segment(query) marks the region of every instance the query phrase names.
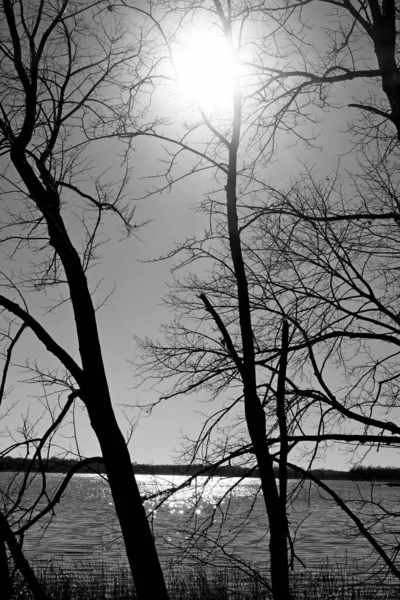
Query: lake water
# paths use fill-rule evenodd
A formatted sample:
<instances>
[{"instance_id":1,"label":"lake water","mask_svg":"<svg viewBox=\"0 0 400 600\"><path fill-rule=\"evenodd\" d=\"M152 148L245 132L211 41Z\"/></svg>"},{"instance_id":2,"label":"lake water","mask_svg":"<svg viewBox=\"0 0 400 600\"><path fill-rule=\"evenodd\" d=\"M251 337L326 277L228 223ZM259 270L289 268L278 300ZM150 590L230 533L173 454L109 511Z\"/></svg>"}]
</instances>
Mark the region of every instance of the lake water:
<instances>
[{"instance_id":1,"label":"lake water","mask_svg":"<svg viewBox=\"0 0 400 600\"><path fill-rule=\"evenodd\" d=\"M214 478L208 479L200 477L197 482L173 495L158 507L159 497L145 503L156 538L160 558L164 564L191 560L197 555L222 562L230 555L239 556L243 561L266 562L268 555L268 530L264 503L259 491L259 479ZM25 534L24 548L28 556L40 559L61 559L65 561L101 561L109 565L125 561L123 546L108 484L100 475L81 474L74 476L52 519L36 525ZM295 551L301 559L311 563L326 557L355 557L367 559L371 549L363 537L355 537L346 515L313 485L307 484L298 492L298 481L289 481L289 490L295 495L289 513L291 531L296 533ZM397 509L399 505L400 489L383 484L372 486L366 482L332 481L327 483L368 523L378 516L383 517L387 508ZM184 478L175 476L163 477L141 475L137 476L142 495L147 497L183 483ZM376 530L383 543L393 545L400 539L400 529L392 517L384 517ZM48 475L49 490L61 482L62 474ZM41 483L39 476L31 484L27 497L34 497ZM0 473L0 486L3 492L11 473ZM373 505L362 502L367 498L374 501Z\"/></svg>"}]
</instances>

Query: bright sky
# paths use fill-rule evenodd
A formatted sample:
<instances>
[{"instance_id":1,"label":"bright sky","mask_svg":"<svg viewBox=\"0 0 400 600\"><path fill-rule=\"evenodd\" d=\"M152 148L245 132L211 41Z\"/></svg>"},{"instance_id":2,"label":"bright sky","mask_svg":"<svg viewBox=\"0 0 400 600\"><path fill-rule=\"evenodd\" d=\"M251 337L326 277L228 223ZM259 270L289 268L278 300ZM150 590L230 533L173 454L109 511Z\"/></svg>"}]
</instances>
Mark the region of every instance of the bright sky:
<instances>
[{"instance_id":1,"label":"bright sky","mask_svg":"<svg viewBox=\"0 0 400 600\"><path fill-rule=\"evenodd\" d=\"M102 259L90 274L93 289L100 282L96 295L97 303L108 298L98 312L98 316L106 366L117 414L123 429L129 429L124 413L135 420L141 413L134 405L155 402L161 394L145 385L135 389L135 369L128 361L137 356L133 335L156 337L161 325L169 321L173 315L160 303L171 279L170 270L174 261L145 262L171 251L176 243L202 231L204 224L203 217L193 211L193 207L214 184L206 173L180 182L168 193L154 195L137 203L137 221L152 220L134 237L122 240L112 218L107 221L104 238L110 240L101 249ZM129 444L132 461L161 463L170 462L180 455L182 435L195 439L203 421L203 414L214 412L215 405L196 401L196 397L185 397L156 404L151 416L141 415ZM176 58L181 80L181 106L175 96L173 108L175 115L184 111L188 103L194 99L207 107L216 104L221 111L227 100L226 90L232 76L229 56L225 57L219 40L211 41L202 58L199 48L204 41L197 33L185 41L184 51ZM347 111L332 109L321 126L320 148L306 151L302 146L278 151L265 178L284 179L287 174L300 169L300 160L328 173L336 168L338 155L348 148L345 136ZM77 349L68 304L48 314L49 302L44 297L28 298L31 311L49 331L77 357ZM1 425L12 432L21 426L21 415L28 411L30 422L35 422L43 410L30 384L16 383L26 377L19 367L13 370L14 392L9 395L9 401L20 400ZM132 197L140 196L154 184L143 180L143 175L153 173L159 168L160 144L157 140L139 139L135 142L132 163L136 169L132 181ZM81 407L76 412L81 452L85 455L98 455L98 446ZM48 356L31 334L24 334L24 340L13 358L21 364L26 356L37 359L40 365L48 365ZM93 160L107 168L117 152L117 147L107 141L107 146L99 146L93 154ZM397 454L382 450L369 454L368 464L396 464ZM347 456L334 452L316 465L328 468L347 468ZM171 106L171 98L158 96L156 110ZM2 268L18 273L19 264L2 261ZM226 60L225 67L216 62L216 69L209 68L216 54ZM71 441L67 437L59 442L66 448L70 447ZM345 105L346 98L342 89L337 91ZM195 70L190 69L187 57L197 66ZM351 163L351 157L346 157L346 167ZM201 73L201 79L192 76Z\"/></svg>"}]
</instances>

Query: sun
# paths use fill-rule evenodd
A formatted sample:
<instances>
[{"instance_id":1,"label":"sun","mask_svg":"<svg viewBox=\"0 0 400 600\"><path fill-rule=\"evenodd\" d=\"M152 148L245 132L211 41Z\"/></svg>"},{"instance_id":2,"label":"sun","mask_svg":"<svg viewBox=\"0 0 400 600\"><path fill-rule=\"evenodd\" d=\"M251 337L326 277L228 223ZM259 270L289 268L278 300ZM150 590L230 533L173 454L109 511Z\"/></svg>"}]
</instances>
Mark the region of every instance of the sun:
<instances>
[{"instance_id":1,"label":"sun","mask_svg":"<svg viewBox=\"0 0 400 600\"><path fill-rule=\"evenodd\" d=\"M179 86L182 92L205 111L220 110L228 110L231 105L236 77L236 67L234 58L226 40L223 36L216 36L209 33L194 33L186 35L174 53L174 60Z\"/></svg>"}]
</instances>

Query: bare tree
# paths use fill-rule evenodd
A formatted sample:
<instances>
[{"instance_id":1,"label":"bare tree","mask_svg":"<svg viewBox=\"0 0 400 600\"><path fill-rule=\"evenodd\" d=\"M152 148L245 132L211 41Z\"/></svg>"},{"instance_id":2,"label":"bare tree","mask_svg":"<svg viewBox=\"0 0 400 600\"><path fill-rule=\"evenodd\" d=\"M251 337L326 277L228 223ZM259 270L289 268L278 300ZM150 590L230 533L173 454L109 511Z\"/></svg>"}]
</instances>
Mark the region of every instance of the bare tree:
<instances>
[{"instance_id":1,"label":"bare tree","mask_svg":"<svg viewBox=\"0 0 400 600\"><path fill-rule=\"evenodd\" d=\"M272 110L270 121L272 127L278 113L274 108L275 85L280 89L280 96L286 98L286 109L296 106L305 92L315 94L314 98L322 107L332 103L337 108L346 108L336 100L330 101L330 90L345 82L362 82L365 86L357 85L352 101L347 105L352 109L354 124L364 142L374 139L378 135L389 151L393 151L400 137L400 76L398 55L399 49L398 29L399 21L399 8L394 0L367 0L367 2L334 0L314 0L304 2L284 4L279 2L272 6L254 7L255 11L263 11L271 21L278 25L273 39L275 43L268 46L273 59L268 65L264 48L260 49L257 61L252 62L252 67L256 69L263 83L256 92L258 99ZM310 30L316 31L310 48Z\"/></svg>"},{"instance_id":2,"label":"bare tree","mask_svg":"<svg viewBox=\"0 0 400 600\"><path fill-rule=\"evenodd\" d=\"M178 364L183 371L190 364L187 377L183 376L183 385L176 386L176 393L183 393L203 387L215 387L220 391L232 382L243 387L242 400L247 430L260 474L262 491L270 528L269 552L271 567L271 584L275 600L290 598L288 548L288 526L286 512L287 485L285 464L287 451L284 399L287 358L288 333L287 322L283 323L282 343L284 350L279 355L275 374L278 381L276 393L270 381L266 398L261 397L257 374L255 338L248 275L245 264L241 231L239 220L238 196L240 189L238 178L243 175L239 165L242 150L241 139L246 138L245 149L256 143L261 152L265 137L247 126L247 136L242 129L248 115L251 122L257 118L251 112L254 101L250 94L244 98L246 90L237 74L232 91L232 106L228 117L221 117L215 125L200 106L201 123L188 127L182 137L173 139L153 131L147 134L179 146L177 152L173 154L167 173L167 186L173 182L172 168L182 150L188 150L198 159L191 172L212 168L216 169L217 177L224 182L225 202L211 202L205 209L217 215L217 221L212 221L210 237L203 240L207 247L204 252L210 256L216 256L206 242L216 237L226 240L224 265L232 277L233 311L237 311L233 320L209 299L204 281L197 286L190 281L191 292L197 287L202 321L207 314L208 325L214 332L215 339L211 340L208 328L208 347L192 347L178 342L171 347L158 349L147 340L142 349L150 351L150 358L144 368L155 367L161 378L167 372L174 373L174 366ZM242 33L250 12L241 4L232 11L230 5L225 11L220 2L201 3L195 10L204 9L210 13L214 25L224 36L231 54L237 58L243 41ZM280 490L276 483L266 424L265 406L273 415L274 425L277 417L282 437L282 468L280 474ZM184 248L191 257L186 263L199 258L202 253L202 241L185 243ZM194 140L201 126L211 135L211 141L205 144L205 150L198 150ZM270 397L277 398L277 411L271 407ZM120 136L130 138L129 123L126 123L126 130ZM189 303L191 312L197 308L191 297ZM201 343L201 334L194 334L195 341ZM224 368L217 368L216 359L223 364ZM244 110L246 100L250 105L250 109ZM183 14L189 14L183 6Z\"/></svg>"},{"instance_id":3,"label":"bare tree","mask_svg":"<svg viewBox=\"0 0 400 600\"><path fill-rule=\"evenodd\" d=\"M50 425L44 427L43 433L36 433L41 424L42 418L35 419L35 424L30 423L28 414L24 416L19 431L12 432L14 443L0 452L1 466L10 465L12 472L5 473L2 478L0 490L0 570L2 574L2 589L7 598L11 598L12 588L12 579L6 547L15 569L19 570L31 592L37 600L46 598L44 590L24 553L23 546L25 534L38 522L47 527L55 513L55 508L59 503L73 475L81 469L101 459L93 458L72 461L65 469L65 476L57 483L56 487L48 486L47 471L53 467L53 461L48 459L53 449L55 436L79 394L76 390L71 390L67 400L58 413L49 409L45 411L45 416L50 416ZM4 359L0 385L0 407L6 404L7 380L12 364L12 355L26 328L24 323L12 334L13 327L11 323L9 329L1 335L4 345L2 354ZM0 418L5 422L11 410L15 410L15 405L7 406ZM10 452L22 452L22 456L18 458L8 457Z\"/></svg>"},{"instance_id":4,"label":"bare tree","mask_svg":"<svg viewBox=\"0 0 400 600\"><path fill-rule=\"evenodd\" d=\"M114 414L103 361L94 303L88 282L87 271L96 255L98 237L105 212L117 216L128 235L134 230L133 210L126 195L130 172L127 156L123 162L123 171L118 183L111 182L109 176L94 171L89 162L94 141L116 136L119 122L127 114L143 121L146 105L135 105L139 88L152 92L152 65L146 63L145 40L151 40L151 30L140 17L133 35L126 27L126 18L107 2L77 2L65 0L52 3L3 0L1 11L1 88L0 145L2 156L10 158L2 173L2 192L7 201L5 217L2 224L2 245L12 249L9 253L13 258L26 251L34 264L16 281L4 281L10 292L0 297L4 317L8 314L27 327L63 367L74 385L74 394L82 400L100 445L110 487L125 544L128 559L139 598L167 598L167 591L153 539L146 517L125 441ZM63 290L60 302L70 301L79 350L80 364L51 336L15 295L28 294L58 285ZM67 224L69 213L79 210L83 220L81 248L73 240Z\"/></svg>"},{"instance_id":5,"label":"bare tree","mask_svg":"<svg viewBox=\"0 0 400 600\"><path fill-rule=\"evenodd\" d=\"M272 586L276 598L289 597L288 579L280 576L287 571L286 456L304 442L310 465L327 442L370 447L380 442L397 447L399 427L391 417L396 401L395 349L382 361L372 342L396 343L395 308L381 301L381 292L395 303L393 267L382 264L388 255L397 261L396 242L389 251L397 226L397 203L398 71L395 2L326 2L320 18L331 24L334 10L337 28L324 28L314 47L308 34L315 2L268 6L200 1L189 14L203 10L225 39L242 70L233 92L231 114L213 117L199 106L199 121L187 127L181 138L149 133L179 147L168 165L166 188L174 184L173 172L181 151L190 151L198 160L189 172L214 169L218 185L200 207L210 216L210 225L203 238L187 240L181 247L181 267L190 268L198 259L209 265L209 277L192 275L178 281L167 300L177 316L161 341L143 340L144 370L154 369L160 382L171 376L172 387L164 398L206 389L212 398L243 385L243 394L237 393L205 426L193 449L210 453L212 431L243 403L247 430L260 473L271 532L270 544ZM358 79L369 82L364 95L349 106L363 111L363 120L352 130L363 135L362 142L376 140L361 175L353 178L356 194L352 194L350 182L340 189L338 176L317 182L308 175L277 190L261 174L286 129L295 139L313 144L313 136L303 125L317 121L312 106L329 106L329 86ZM338 397L329 386L329 370L340 365L346 392ZM231 436L231 443L215 443L214 451L225 457L238 446L239 436ZM273 474L273 459L282 457L279 492ZM194 138L200 130L209 134L202 152ZM393 557L386 555L388 567L398 576ZM173 6L187 15L190 8L176 1ZM377 168L390 175L378 184ZM283 322L291 333L279 337ZM259 26L252 38L246 25ZM343 429L345 420L350 428L362 428L356 432ZM390 401L379 402L391 388Z\"/></svg>"}]
</instances>

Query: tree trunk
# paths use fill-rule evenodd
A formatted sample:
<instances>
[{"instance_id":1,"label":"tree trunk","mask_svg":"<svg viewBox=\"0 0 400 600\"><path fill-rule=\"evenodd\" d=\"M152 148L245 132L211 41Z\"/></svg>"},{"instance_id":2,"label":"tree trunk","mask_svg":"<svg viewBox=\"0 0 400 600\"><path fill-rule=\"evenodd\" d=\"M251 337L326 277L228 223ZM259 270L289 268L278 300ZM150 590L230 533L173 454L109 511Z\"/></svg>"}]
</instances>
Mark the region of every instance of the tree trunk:
<instances>
[{"instance_id":1,"label":"tree trunk","mask_svg":"<svg viewBox=\"0 0 400 600\"><path fill-rule=\"evenodd\" d=\"M152 599L168 600L168 594L153 538L141 499L126 443L117 423L112 408L104 406L99 410L92 406L89 412L92 426L99 441L112 494L125 545L127 556L139 599Z\"/></svg>"},{"instance_id":2,"label":"tree trunk","mask_svg":"<svg viewBox=\"0 0 400 600\"><path fill-rule=\"evenodd\" d=\"M374 43L374 48L380 69L382 73L381 79L382 83L382 88L386 95L390 105L391 109L390 119L396 127L398 140L400 137L400 72L396 58L396 11L395 0L388 0L380 6L377 2L369 0L369 6L371 11L373 22L371 29L370 34Z\"/></svg>"},{"instance_id":3,"label":"tree trunk","mask_svg":"<svg viewBox=\"0 0 400 600\"><path fill-rule=\"evenodd\" d=\"M46 220L51 245L55 250L62 263L68 284L73 311L82 365L82 374L77 382L80 388L80 396L86 407L94 431L100 444L112 495L126 548L126 552L139 600L168 600L168 594L152 534L141 499L126 443L115 418L108 386L103 360L95 312L85 273L78 253L72 244L60 213L60 198L51 181L46 181L46 171L41 172L42 183L26 159L24 150L15 145L10 154L11 159L36 205Z\"/></svg>"},{"instance_id":4,"label":"tree trunk","mask_svg":"<svg viewBox=\"0 0 400 600\"><path fill-rule=\"evenodd\" d=\"M35 599L36 600L47 600L47 597L41 584L37 579L35 574L26 558L13 533L4 515L0 511L0 536L1 544L4 548L4 541L6 542L13 560L16 566L19 570L24 578ZM3 578L0 579L1 587L1 598L8 598L2 594L6 591L7 579L3 583ZM3 577L4 573L1 571L1 577ZM8 576L8 582L10 582L9 575ZM7 566L7 575L8 573L8 564Z\"/></svg>"},{"instance_id":5,"label":"tree trunk","mask_svg":"<svg viewBox=\"0 0 400 600\"><path fill-rule=\"evenodd\" d=\"M290 600L288 552L287 554L287 537L288 525L286 515L286 507L281 507L273 466L266 438L265 414L257 392L257 386L254 345L247 277L242 252L238 222L236 188L237 174L237 157L240 139L241 119L241 96L238 82L234 94L234 114L231 141L229 145L229 158L226 191L227 216L230 251L236 277L238 296L239 320L242 340L243 366L241 373L244 389L245 416L249 434L254 450L260 474L261 483L270 529L270 560L271 580L274 600Z\"/></svg>"},{"instance_id":6,"label":"tree trunk","mask_svg":"<svg viewBox=\"0 0 400 600\"><path fill-rule=\"evenodd\" d=\"M270 540L269 545L271 581L274 600L290 600L289 569L287 542L288 525L286 515L286 506L281 506L281 501L278 492L273 465L266 440L265 417L261 403L256 393L252 394L245 390L245 409L247 426L259 469L261 484L270 530Z\"/></svg>"},{"instance_id":7,"label":"tree trunk","mask_svg":"<svg viewBox=\"0 0 400 600\"><path fill-rule=\"evenodd\" d=\"M8 564L8 560L4 535L0 533L0 581L2 589L2 596L3 600L11 600L11 581Z\"/></svg>"}]
</instances>

